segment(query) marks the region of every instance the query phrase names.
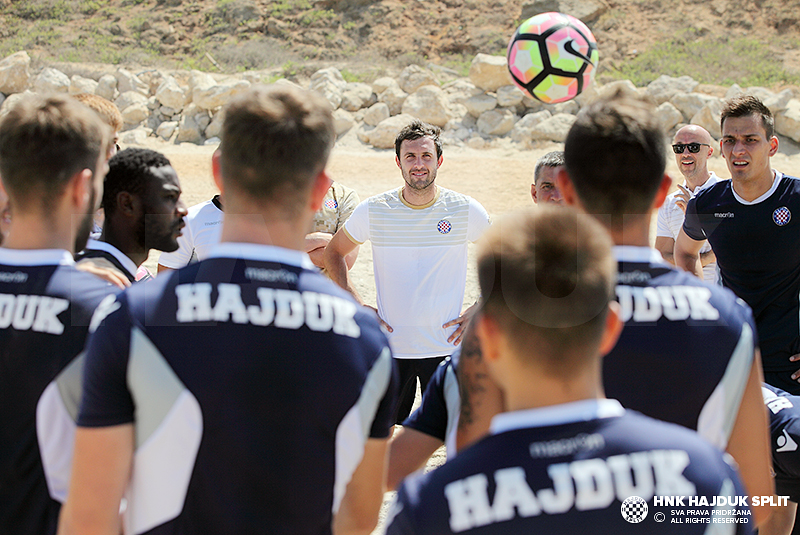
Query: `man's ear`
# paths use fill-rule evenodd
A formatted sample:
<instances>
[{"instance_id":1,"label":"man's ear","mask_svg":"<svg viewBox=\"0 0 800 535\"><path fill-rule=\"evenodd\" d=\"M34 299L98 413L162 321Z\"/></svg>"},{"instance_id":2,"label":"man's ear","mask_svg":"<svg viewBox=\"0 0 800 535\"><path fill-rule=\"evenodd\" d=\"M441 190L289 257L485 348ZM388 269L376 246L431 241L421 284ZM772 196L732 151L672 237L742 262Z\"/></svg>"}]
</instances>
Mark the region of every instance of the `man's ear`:
<instances>
[{"instance_id":1,"label":"man's ear","mask_svg":"<svg viewBox=\"0 0 800 535\"><path fill-rule=\"evenodd\" d=\"M577 206L580 204L573 185L569 177L565 168L561 167L558 171L556 177L557 187L565 204L572 206Z\"/></svg>"},{"instance_id":2,"label":"man's ear","mask_svg":"<svg viewBox=\"0 0 800 535\"><path fill-rule=\"evenodd\" d=\"M223 188L223 184L221 166L221 153L220 149L216 149L212 156L212 172L215 183L221 194L224 194Z\"/></svg>"},{"instance_id":3,"label":"man's ear","mask_svg":"<svg viewBox=\"0 0 800 535\"><path fill-rule=\"evenodd\" d=\"M399 169L400 168L402 169L400 161L398 156L396 154L395 158L396 164L397 165Z\"/></svg>"},{"instance_id":4,"label":"man's ear","mask_svg":"<svg viewBox=\"0 0 800 535\"><path fill-rule=\"evenodd\" d=\"M779 141L777 137L776 136L772 136L769 140L770 147L770 151L769 153L770 157L774 156L777 152L779 147Z\"/></svg>"},{"instance_id":5,"label":"man's ear","mask_svg":"<svg viewBox=\"0 0 800 535\"><path fill-rule=\"evenodd\" d=\"M142 204L139 197L131 194L130 192L122 191L117 193L116 200L116 210L128 217L132 217L142 210Z\"/></svg>"},{"instance_id":6,"label":"man's ear","mask_svg":"<svg viewBox=\"0 0 800 535\"><path fill-rule=\"evenodd\" d=\"M598 352L603 356L610 352L615 346L622 331L624 325L621 319L621 310L619 304L613 300L609 304L609 310L607 314L604 330Z\"/></svg>"},{"instance_id":7,"label":"man's ear","mask_svg":"<svg viewBox=\"0 0 800 535\"><path fill-rule=\"evenodd\" d=\"M538 204L536 189L535 184L532 183L531 186L531 196L533 200L534 203Z\"/></svg>"},{"instance_id":8,"label":"man's ear","mask_svg":"<svg viewBox=\"0 0 800 535\"><path fill-rule=\"evenodd\" d=\"M500 328L496 320L491 316L482 312L473 319L475 322L475 330L484 359L488 362L496 362L500 353L500 339L502 335Z\"/></svg>"},{"instance_id":9,"label":"man's ear","mask_svg":"<svg viewBox=\"0 0 800 535\"><path fill-rule=\"evenodd\" d=\"M662 182L659 186L657 193L654 200L654 208L657 209L661 207L665 201L667 197L672 186L672 179L669 175L665 173L662 178Z\"/></svg>"},{"instance_id":10,"label":"man's ear","mask_svg":"<svg viewBox=\"0 0 800 535\"><path fill-rule=\"evenodd\" d=\"M324 169L316 177L312 186L311 207L314 212L318 211L321 207L325 196L333 181L329 177Z\"/></svg>"},{"instance_id":11,"label":"man's ear","mask_svg":"<svg viewBox=\"0 0 800 535\"><path fill-rule=\"evenodd\" d=\"M90 205L92 195L91 194L93 186L93 172L89 169L83 169L73 175L67 185L73 207L74 213L94 213L94 207Z\"/></svg>"}]
</instances>

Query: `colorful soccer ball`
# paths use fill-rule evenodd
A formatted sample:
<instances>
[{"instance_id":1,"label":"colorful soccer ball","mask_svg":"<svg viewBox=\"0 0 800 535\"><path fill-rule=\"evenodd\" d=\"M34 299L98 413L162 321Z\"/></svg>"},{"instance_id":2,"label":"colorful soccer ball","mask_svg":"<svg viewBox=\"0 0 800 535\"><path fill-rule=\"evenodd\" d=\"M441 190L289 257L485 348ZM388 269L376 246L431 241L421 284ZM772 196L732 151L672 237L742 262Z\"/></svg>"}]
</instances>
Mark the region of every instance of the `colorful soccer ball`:
<instances>
[{"instance_id":1,"label":"colorful soccer ball","mask_svg":"<svg viewBox=\"0 0 800 535\"><path fill-rule=\"evenodd\" d=\"M576 97L591 84L594 77L599 55L594 36L585 24L572 16L560 13L550 12L536 15L521 24L510 41L507 54L509 71L515 84L535 98L545 103L552 104L566 101Z\"/></svg>"}]
</instances>

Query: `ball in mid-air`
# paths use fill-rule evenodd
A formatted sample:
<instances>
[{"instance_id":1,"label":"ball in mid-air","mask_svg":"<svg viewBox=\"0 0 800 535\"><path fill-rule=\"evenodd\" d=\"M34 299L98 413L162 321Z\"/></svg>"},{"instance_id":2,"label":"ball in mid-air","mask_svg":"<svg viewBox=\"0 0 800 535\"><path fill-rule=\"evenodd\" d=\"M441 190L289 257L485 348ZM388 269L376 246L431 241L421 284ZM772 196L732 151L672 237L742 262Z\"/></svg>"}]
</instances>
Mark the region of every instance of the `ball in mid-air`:
<instances>
[{"instance_id":1,"label":"ball in mid-air","mask_svg":"<svg viewBox=\"0 0 800 535\"><path fill-rule=\"evenodd\" d=\"M509 71L515 84L540 101L551 104L567 101L577 96L590 85L594 77L599 55L594 36L584 23L572 16L560 13L550 12L536 15L521 24L511 39L507 54Z\"/></svg>"}]
</instances>

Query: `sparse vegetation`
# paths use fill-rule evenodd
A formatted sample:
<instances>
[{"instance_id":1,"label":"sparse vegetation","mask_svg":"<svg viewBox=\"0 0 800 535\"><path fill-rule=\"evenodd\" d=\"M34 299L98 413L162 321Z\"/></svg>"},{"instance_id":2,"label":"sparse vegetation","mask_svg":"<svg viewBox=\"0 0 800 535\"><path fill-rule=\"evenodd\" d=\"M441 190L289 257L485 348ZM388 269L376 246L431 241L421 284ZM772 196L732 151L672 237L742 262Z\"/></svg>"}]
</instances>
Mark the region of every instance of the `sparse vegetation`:
<instances>
[{"instance_id":1,"label":"sparse vegetation","mask_svg":"<svg viewBox=\"0 0 800 535\"><path fill-rule=\"evenodd\" d=\"M772 86L782 84L800 84L800 72L788 72L767 45L753 38L744 37L715 39L703 38L690 30L675 38L649 49L611 71L612 76L621 79L629 79L637 86L645 85L662 75L678 76L689 75L701 83L728 85L736 83L743 87L754 86ZM797 48L796 42L792 48Z\"/></svg>"}]
</instances>

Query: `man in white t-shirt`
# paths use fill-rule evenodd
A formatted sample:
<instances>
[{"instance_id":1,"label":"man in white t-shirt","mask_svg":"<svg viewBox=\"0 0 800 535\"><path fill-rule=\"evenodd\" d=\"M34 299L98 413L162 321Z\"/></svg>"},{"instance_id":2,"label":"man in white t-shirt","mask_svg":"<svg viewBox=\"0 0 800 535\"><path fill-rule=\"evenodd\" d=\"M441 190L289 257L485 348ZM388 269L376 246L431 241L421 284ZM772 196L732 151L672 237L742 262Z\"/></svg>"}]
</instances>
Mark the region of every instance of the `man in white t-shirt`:
<instances>
[{"instance_id":1,"label":"man in white t-shirt","mask_svg":"<svg viewBox=\"0 0 800 535\"><path fill-rule=\"evenodd\" d=\"M401 423L408 415L414 400L417 377L423 390L440 362L452 353L461 338L464 321L470 310L461 315L466 279L468 242L475 242L491 224L486 210L472 198L435 185L437 171L443 160L438 128L415 120L400 131L395 141L396 161L404 180L403 186L372 197L360 203L342 229L337 232L325 250L325 267L331 278L363 302L351 282L345 264L345 256L366 240L371 240L377 298L377 314L388 331L390 343L400 371L401 390L396 422Z\"/></svg>"},{"instance_id":2,"label":"man in white t-shirt","mask_svg":"<svg viewBox=\"0 0 800 535\"><path fill-rule=\"evenodd\" d=\"M721 179L707 169L708 158L713 154L712 145L713 141L708 131L698 125L687 125L678 130L675 135L672 147L678 167L685 180L683 185L678 185L678 190L669 195L658 211L655 247L661 254L665 260L674 265L674 249L675 241L682 227L687 203L692 196L716 183ZM716 258L707 241L700 253L701 263L703 267L703 278L706 282L719 283Z\"/></svg>"},{"instance_id":3,"label":"man in white t-shirt","mask_svg":"<svg viewBox=\"0 0 800 535\"><path fill-rule=\"evenodd\" d=\"M207 258L210 249L220 241L220 234L223 216L223 209L220 195L216 195L210 200L190 207L185 218L186 225L181 236L178 241L178 249L173 252L165 252L161 254L158 263L158 273L168 269L179 269L191 263Z\"/></svg>"}]
</instances>

